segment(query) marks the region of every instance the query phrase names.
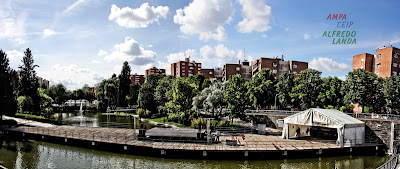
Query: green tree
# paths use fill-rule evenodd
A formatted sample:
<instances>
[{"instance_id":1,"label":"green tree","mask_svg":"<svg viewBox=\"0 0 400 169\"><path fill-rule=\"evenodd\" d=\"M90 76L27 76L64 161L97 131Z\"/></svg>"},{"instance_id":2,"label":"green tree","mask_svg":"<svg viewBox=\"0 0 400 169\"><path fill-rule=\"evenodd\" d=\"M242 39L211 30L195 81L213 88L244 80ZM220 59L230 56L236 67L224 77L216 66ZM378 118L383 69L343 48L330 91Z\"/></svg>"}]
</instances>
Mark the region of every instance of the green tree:
<instances>
[{"instance_id":1,"label":"green tree","mask_svg":"<svg viewBox=\"0 0 400 169\"><path fill-rule=\"evenodd\" d=\"M97 97L96 95L99 104L98 107L101 110L106 110L108 106L116 106L117 101L118 97L118 90L119 80L116 76L113 75L112 77L108 79L104 79L100 84L99 86L99 90L97 93Z\"/></svg>"},{"instance_id":2,"label":"green tree","mask_svg":"<svg viewBox=\"0 0 400 169\"><path fill-rule=\"evenodd\" d=\"M173 118L178 118L184 122L185 123L186 123L190 122L191 110L192 104L192 100L195 95L194 89L196 88L189 84L189 82L181 78L176 78L178 79L174 80L173 85L171 89L172 93L172 99L168 102L165 105L169 113L169 116Z\"/></svg>"},{"instance_id":3,"label":"green tree","mask_svg":"<svg viewBox=\"0 0 400 169\"><path fill-rule=\"evenodd\" d=\"M0 106L2 110L0 112L0 123L1 121L2 115L13 115L16 113L17 109L17 97L16 99L17 93L18 80L17 73L9 67L9 60L6 53L2 50L0 50Z\"/></svg>"},{"instance_id":4,"label":"green tree","mask_svg":"<svg viewBox=\"0 0 400 169\"><path fill-rule=\"evenodd\" d=\"M372 98L376 89L377 81L377 77L375 73L368 72L363 69L358 69L351 72L349 72L342 86L342 93L344 96L344 100L345 104L355 103L359 103L362 106L372 106L374 103ZM365 109L363 107L363 113Z\"/></svg>"},{"instance_id":5,"label":"green tree","mask_svg":"<svg viewBox=\"0 0 400 169\"><path fill-rule=\"evenodd\" d=\"M53 103L53 99L49 96L46 94L45 93L45 89L42 88L38 88L38 92L40 100L40 110L42 111L41 113L47 117L51 116L50 115L49 113L53 112L48 110L50 109L48 108L51 108L51 104Z\"/></svg>"},{"instance_id":6,"label":"green tree","mask_svg":"<svg viewBox=\"0 0 400 169\"><path fill-rule=\"evenodd\" d=\"M192 106L193 106L192 110L198 111L202 109L210 110L214 116L214 112L218 113L215 115L220 116L221 116L222 109L226 104L224 98L225 98L225 94L226 82L221 82L217 80L213 79L210 86L206 88L203 89L201 93L193 98Z\"/></svg>"},{"instance_id":7,"label":"green tree","mask_svg":"<svg viewBox=\"0 0 400 169\"><path fill-rule=\"evenodd\" d=\"M34 69L39 66L34 64L33 56L31 51L28 47L25 52L24 51L25 55L22 60L23 64L23 65L19 66L20 70L20 80L19 95L22 96L27 96L31 97L33 101L33 105L32 110L28 110L30 111L34 111L32 112L37 113L40 111L40 106L39 101L40 101L38 93L39 84L37 79L36 76L36 72Z\"/></svg>"},{"instance_id":8,"label":"green tree","mask_svg":"<svg viewBox=\"0 0 400 169\"><path fill-rule=\"evenodd\" d=\"M332 78L333 77L328 77L323 79L324 83L322 85L322 90L319 95L318 98L319 102L321 103L321 107L328 108L328 106L334 107L336 109L340 109L340 107L344 105L343 102L343 96L341 92L342 83L344 83L340 79L336 77Z\"/></svg>"},{"instance_id":9,"label":"green tree","mask_svg":"<svg viewBox=\"0 0 400 169\"><path fill-rule=\"evenodd\" d=\"M290 95L292 99L292 102L297 103L299 103L300 108L303 110L310 108L317 107L318 105L317 99L319 95L319 94L322 90L322 84L323 82L321 78L321 72L318 71L313 69L302 70L301 72L294 80L294 82L295 86L294 86Z\"/></svg>"},{"instance_id":10,"label":"green tree","mask_svg":"<svg viewBox=\"0 0 400 169\"><path fill-rule=\"evenodd\" d=\"M132 82L131 82L130 78L131 74L130 75L131 70L131 67L130 67L128 62L126 60L123 64L123 66L121 72L119 76L119 83L120 81L119 88L119 106L125 107L128 106L128 103L126 99L126 96L128 96L130 92L130 87Z\"/></svg>"},{"instance_id":11,"label":"green tree","mask_svg":"<svg viewBox=\"0 0 400 169\"><path fill-rule=\"evenodd\" d=\"M400 114L400 80L399 76L390 76L392 77L388 78L384 86L384 95L385 101L389 110L391 113Z\"/></svg>"},{"instance_id":12,"label":"green tree","mask_svg":"<svg viewBox=\"0 0 400 169\"><path fill-rule=\"evenodd\" d=\"M66 87L62 84L60 83L58 84L50 87L46 90L46 94L51 97L54 101L55 104L62 105L67 99L68 101L68 95Z\"/></svg>"},{"instance_id":13,"label":"green tree","mask_svg":"<svg viewBox=\"0 0 400 169\"><path fill-rule=\"evenodd\" d=\"M276 90L278 99L280 106L281 109L290 109L294 106L291 99L290 94L294 86L294 74L287 72L285 72L279 76L278 81L276 85Z\"/></svg>"},{"instance_id":14,"label":"green tree","mask_svg":"<svg viewBox=\"0 0 400 169\"><path fill-rule=\"evenodd\" d=\"M128 96L126 98L129 106L137 105L138 96L139 94L140 86L139 84L135 84L131 86L130 87L130 92Z\"/></svg>"},{"instance_id":15,"label":"green tree","mask_svg":"<svg viewBox=\"0 0 400 169\"><path fill-rule=\"evenodd\" d=\"M262 109L274 104L275 90L274 85L275 77L276 77L274 73L269 69L262 69L258 74L252 77L248 83L246 83L247 90L247 95L249 95L250 101L255 108L258 109Z\"/></svg>"},{"instance_id":16,"label":"green tree","mask_svg":"<svg viewBox=\"0 0 400 169\"><path fill-rule=\"evenodd\" d=\"M173 83L175 79L175 77L171 76L166 76L160 80L158 86L156 87L155 94L155 98L159 105L165 105L165 103L169 102L172 98L172 91Z\"/></svg>"},{"instance_id":17,"label":"green tree","mask_svg":"<svg viewBox=\"0 0 400 169\"><path fill-rule=\"evenodd\" d=\"M245 110L250 107L250 104L249 97L247 94L247 88L246 88L244 79L239 75L233 75L229 81L228 82L225 92L225 101L228 105L228 109L230 109L230 116L232 120L236 117L243 117L244 113Z\"/></svg>"},{"instance_id":18,"label":"green tree","mask_svg":"<svg viewBox=\"0 0 400 169\"><path fill-rule=\"evenodd\" d=\"M27 96L19 96L17 99L17 103L19 110L20 114L21 113L29 112L32 109L33 105L33 101L31 97Z\"/></svg>"},{"instance_id":19,"label":"green tree","mask_svg":"<svg viewBox=\"0 0 400 169\"><path fill-rule=\"evenodd\" d=\"M146 83L143 84L139 91L138 102L139 107L142 108L149 110L153 113L157 112L157 108L159 105L157 101L156 100L155 91L161 79L165 77L165 75L157 74L152 74L147 76Z\"/></svg>"}]
</instances>

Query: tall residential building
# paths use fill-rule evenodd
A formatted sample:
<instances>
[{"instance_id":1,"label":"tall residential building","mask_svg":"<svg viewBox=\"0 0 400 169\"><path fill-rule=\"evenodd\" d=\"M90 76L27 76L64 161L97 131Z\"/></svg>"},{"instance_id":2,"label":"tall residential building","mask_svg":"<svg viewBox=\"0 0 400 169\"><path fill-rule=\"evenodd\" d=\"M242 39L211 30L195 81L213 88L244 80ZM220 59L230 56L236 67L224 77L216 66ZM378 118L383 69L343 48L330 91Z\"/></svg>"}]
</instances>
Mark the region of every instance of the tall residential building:
<instances>
[{"instance_id":1,"label":"tall residential building","mask_svg":"<svg viewBox=\"0 0 400 169\"><path fill-rule=\"evenodd\" d=\"M133 85L137 84L142 85L145 81L145 76L143 75L139 75L135 73L136 74L131 75L130 78L130 79L132 83L131 85Z\"/></svg>"},{"instance_id":2,"label":"tall residential building","mask_svg":"<svg viewBox=\"0 0 400 169\"><path fill-rule=\"evenodd\" d=\"M175 77L186 77L190 76L195 75L201 72L201 63L198 63L194 61L190 61L190 58L186 58L185 61L181 61L174 63L171 64L171 75Z\"/></svg>"},{"instance_id":3,"label":"tall residential building","mask_svg":"<svg viewBox=\"0 0 400 169\"><path fill-rule=\"evenodd\" d=\"M379 77L384 77L382 78L399 75L400 71L400 65L399 67L400 61L400 49L392 46L388 47L383 46L383 47L376 50L376 54L374 55L366 53L358 55L353 56L353 70L358 69L364 69L369 72L373 72Z\"/></svg>"},{"instance_id":4,"label":"tall residential building","mask_svg":"<svg viewBox=\"0 0 400 169\"><path fill-rule=\"evenodd\" d=\"M165 69L159 69L155 67L151 67L153 68L148 69L145 71L145 75L146 77L151 74L165 74Z\"/></svg>"},{"instance_id":5,"label":"tall residential building","mask_svg":"<svg viewBox=\"0 0 400 169\"><path fill-rule=\"evenodd\" d=\"M50 84L49 86L49 81L45 79L38 76L35 77L38 79L39 87L42 87L43 85L47 87L45 88L49 88Z\"/></svg>"},{"instance_id":6,"label":"tall residential building","mask_svg":"<svg viewBox=\"0 0 400 169\"><path fill-rule=\"evenodd\" d=\"M203 74L205 79L210 79L214 78L214 69L201 69L200 73L202 73Z\"/></svg>"},{"instance_id":7,"label":"tall residential building","mask_svg":"<svg viewBox=\"0 0 400 169\"><path fill-rule=\"evenodd\" d=\"M240 62L240 60L238 64L225 64L222 73L222 79L223 81L228 80L230 79L232 75L241 75L244 80L249 81L252 76L252 72L251 66L249 61L245 60L246 61Z\"/></svg>"},{"instance_id":8,"label":"tall residential building","mask_svg":"<svg viewBox=\"0 0 400 169\"><path fill-rule=\"evenodd\" d=\"M302 71L308 69L308 64L307 62L293 61L284 61L283 58L261 58L253 62L252 67L252 72L253 76L258 74L262 69L267 69L267 68L271 70L276 74L276 78L277 78L282 74L285 72L291 72L296 75L297 74L298 74Z\"/></svg>"}]
</instances>

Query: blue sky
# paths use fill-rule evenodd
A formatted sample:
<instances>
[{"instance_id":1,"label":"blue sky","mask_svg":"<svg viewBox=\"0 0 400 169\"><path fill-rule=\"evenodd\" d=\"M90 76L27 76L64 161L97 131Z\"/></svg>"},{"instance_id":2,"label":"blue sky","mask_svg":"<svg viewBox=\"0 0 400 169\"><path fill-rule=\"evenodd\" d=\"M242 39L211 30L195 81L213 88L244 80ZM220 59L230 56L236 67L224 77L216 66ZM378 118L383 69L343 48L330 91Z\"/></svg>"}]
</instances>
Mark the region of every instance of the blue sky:
<instances>
[{"instance_id":1,"label":"blue sky","mask_svg":"<svg viewBox=\"0 0 400 169\"><path fill-rule=\"evenodd\" d=\"M0 8L0 48L9 55L12 68L16 68L20 65L24 50L28 47L33 51L35 63L41 66L37 70L39 76L50 80L51 84L62 83L72 90L81 87L85 84L93 85L115 73L119 74L124 59L129 61L133 73L144 74L144 70L153 66L167 69L167 75L170 71L170 63L180 60L190 55L192 59L203 63L202 68L211 68L228 63L235 63L242 59L253 60L262 57L275 57L283 54L287 60L309 61L309 67L322 71L324 76L337 76L343 78L351 69L353 55L367 52L374 54L378 47L390 44L400 48L399 1L393 0L322 1L314 0L184 0L177 1L167 0L152 0L148 1L136 0L66 0L62 1L46 0L6 0ZM332 38L321 37L324 31L356 31L357 45L332 44ZM355 23L349 28L337 28L338 20L325 20L330 13L346 14L346 21Z\"/></svg>"}]
</instances>

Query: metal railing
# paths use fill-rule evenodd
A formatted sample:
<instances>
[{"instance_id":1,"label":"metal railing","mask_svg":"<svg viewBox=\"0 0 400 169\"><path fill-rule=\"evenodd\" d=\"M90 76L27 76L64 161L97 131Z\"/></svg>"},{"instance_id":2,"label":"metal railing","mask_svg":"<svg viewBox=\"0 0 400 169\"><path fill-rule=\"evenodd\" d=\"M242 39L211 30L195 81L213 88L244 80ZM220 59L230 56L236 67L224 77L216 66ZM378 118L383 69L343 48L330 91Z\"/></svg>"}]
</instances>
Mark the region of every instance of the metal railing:
<instances>
[{"instance_id":1,"label":"metal railing","mask_svg":"<svg viewBox=\"0 0 400 169\"><path fill-rule=\"evenodd\" d=\"M245 110L245 113L248 114L252 113L259 114L266 114L281 115L292 115L300 112L302 111L296 111L280 110Z\"/></svg>"},{"instance_id":2,"label":"metal railing","mask_svg":"<svg viewBox=\"0 0 400 169\"><path fill-rule=\"evenodd\" d=\"M377 168L378 169L395 169L396 166L398 161L397 147L394 147L393 150L392 157L385 163Z\"/></svg>"}]
</instances>

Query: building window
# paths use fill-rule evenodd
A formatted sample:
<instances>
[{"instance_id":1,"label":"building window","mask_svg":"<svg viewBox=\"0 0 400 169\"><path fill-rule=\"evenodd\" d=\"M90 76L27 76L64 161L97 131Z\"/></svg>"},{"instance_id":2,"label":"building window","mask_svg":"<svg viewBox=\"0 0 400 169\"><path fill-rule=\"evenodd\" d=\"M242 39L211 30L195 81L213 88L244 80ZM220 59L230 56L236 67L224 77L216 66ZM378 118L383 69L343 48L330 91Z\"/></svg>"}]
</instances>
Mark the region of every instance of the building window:
<instances>
[{"instance_id":1,"label":"building window","mask_svg":"<svg viewBox=\"0 0 400 169\"><path fill-rule=\"evenodd\" d=\"M275 67L277 66L277 62L273 62L272 64L274 68Z\"/></svg>"},{"instance_id":2,"label":"building window","mask_svg":"<svg viewBox=\"0 0 400 169\"><path fill-rule=\"evenodd\" d=\"M199 72L201 69L202 68L198 68Z\"/></svg>"},{"instance_id":3,"label":"building window","mask_svg":"<svg viewBox=\"0 0 400 169\"><path fill-rule=\"evenodd\" d=\"M379 64L378 62L376 67L379 68L381 66L380 62Z\"/></svg>"},{"instance_id":4,"label":"building window","mask_svg":"<svg viewBox=\"0 0 400 169\"><path fill-rule=\"evenodd\" d=\"M294 63L293 68L297 68L297 65L295 64Z\"/></svg>"},{"instance_id":5,"label":"building window","mask_svg":"<svg viewBox=\"0 0 400 169\"><path fill-rule=\"evenodd\" d=\"M379 78L380 74L379 71L378 73L377 71L376 74Z\"/></svg>"},{"instance_id":6,"label":"building window","mask_svg":"<svg viewBox=\"0 0 400 169\"><path fill-rule=\"evenodd\" d=\"M394 76L398 75L397 74L397 72L393 71L392 74Z\"/></svg>"},{"instance_id":7,"label":"building window","mask_svg":"<svg viewBox=\"0 0 400 169\"><path fill-rule=\"evenodd\" d=\"M292 73L295 75L298 73L295 71Z\"/></svg>"},{"instance_id":8,"label":"building window","mask_svg":"<svg viewBox=\"0 0 400 169\"><path fill-rule=\"evenodd\" d=\"M395 53L394 56L394 58L398 58L399 53Z\"/></svg>"},{"instance_id":9,"label":"building window","mask_svg":"<svg viewBox=\"0 0 400 169\"><path fill-rule=\"evenodd\" d=\"M182 72L185 72L185 70L182 70Z\"/></svg>"},{"instance_id":10,"label":"building window","mask_svg":"<svg viewBox=\"0 0 400 169\"><path fill-rule=\"evenodd\" d=\"M363 65L362 67L361 65L360 69L364 69Z\"/></svg>"},{"instance_id":11,"label":"building window","mask_svg":"<svg viewBox=\"0 0 400 169\"><path fill-rule=\"evenodd\" d=\"M214 72L209 72L210 75L214 74L212 73Z\"/></svg>"},{"instance_id":12,"label":"building window","mask_svg":"<svg viewBox=\"0 0 400 169\"><path fill-rule=\"evenodd\" d=\"M185 63L182 63L182 65L185 65Z\"/></svg>"},{"instance_id":13,"label":"building window","mask_svg":"<svg viewBox=\"0 0 400 169\"><path fill-rule=\"evenodd\" d=\"M275 73L276 75L277 71L276 68L275 70L274 68L273 73Z\"/></svg>"},{"instance_id":14,"label":"building window","mask_svg":"<svg viewBox=\"0 0 400 169\"><path fill-rule=\"evenodd\" d=\"M362 57L361 62L364 62L364 58L363 59Z\"/></svg>"},{"instance_id":15,"label":"building window","mask_svg":"<svg viewBox=\"0 0 400 169\"><path fill-rule=\"evenodd\" d=\"M393 63L393 67L397 67L398 64L395 62Z\"/></svg>"},{"instance_id":16,"label":"building window","mask_svg":"<svg viewBox=\"0 0 400 169\"><path fill-rule=\"evenodd\" d=\"M240 71L240 67L236 67L236 71Z\"/></svg>"},{"instance_id":17,"label":"building window","mask_svg":"<svg viewBox=\"0 0 400 169\"><path fill-rule=\"evenodd\" d=\"M377 59L380 59L381 58L381 54L378 54L377 57Z\"/></svg>"}]
</instances>

